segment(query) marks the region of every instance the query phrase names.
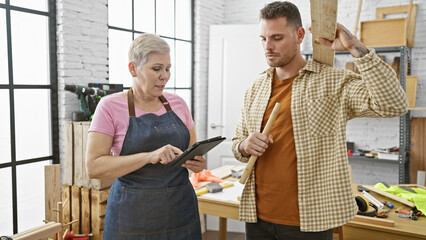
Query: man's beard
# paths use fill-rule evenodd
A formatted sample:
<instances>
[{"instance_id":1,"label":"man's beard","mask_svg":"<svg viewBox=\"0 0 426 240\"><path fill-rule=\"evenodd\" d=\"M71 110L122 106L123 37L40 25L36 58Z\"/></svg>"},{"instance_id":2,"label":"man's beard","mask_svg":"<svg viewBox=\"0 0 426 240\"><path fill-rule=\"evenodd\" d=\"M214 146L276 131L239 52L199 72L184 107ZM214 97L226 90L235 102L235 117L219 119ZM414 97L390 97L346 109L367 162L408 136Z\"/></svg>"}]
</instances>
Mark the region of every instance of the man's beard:
<instances>
[{"instance_id":1,"label":"man's beard","mask_svg":"<svg viewBox=\"0 0 426 240\"><path fill-rule=\"evenodd\" d=\"M296 55L297 51L297 44L295 44L292 50L294 51L290 52L286 55L281 57L275 62L269 61L267 58L268 65L271 67L283 67L285 66L293 60ZM270 53L272 52L268 52L266 54ZM272 53L273 55L273 52Z\"/></svg>"}]
</instances>

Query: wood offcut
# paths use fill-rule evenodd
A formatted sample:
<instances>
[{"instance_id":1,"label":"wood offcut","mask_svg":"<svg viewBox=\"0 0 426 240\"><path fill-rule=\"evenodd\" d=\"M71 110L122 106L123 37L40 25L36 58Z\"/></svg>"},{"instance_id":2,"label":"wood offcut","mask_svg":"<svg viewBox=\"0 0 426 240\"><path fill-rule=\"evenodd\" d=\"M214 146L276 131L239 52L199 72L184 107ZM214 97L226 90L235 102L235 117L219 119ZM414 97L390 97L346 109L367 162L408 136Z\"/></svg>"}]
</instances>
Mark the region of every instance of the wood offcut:
<instances>
[{"instance_id":1,"label":"wood offcut","mask_svg":"<svg viewBox=\"0 0 426 240\"><path fill-rule=\"evenodd\" d=\"M334 59L335 55L334 51L323 45L317 42L316 39L320 37L332 41L336 38L337 18L337 0L311 0L311 22L313 53L313 59L318 62L326 64L333 67L334 65Z\"/></svg>"}]
</instances>

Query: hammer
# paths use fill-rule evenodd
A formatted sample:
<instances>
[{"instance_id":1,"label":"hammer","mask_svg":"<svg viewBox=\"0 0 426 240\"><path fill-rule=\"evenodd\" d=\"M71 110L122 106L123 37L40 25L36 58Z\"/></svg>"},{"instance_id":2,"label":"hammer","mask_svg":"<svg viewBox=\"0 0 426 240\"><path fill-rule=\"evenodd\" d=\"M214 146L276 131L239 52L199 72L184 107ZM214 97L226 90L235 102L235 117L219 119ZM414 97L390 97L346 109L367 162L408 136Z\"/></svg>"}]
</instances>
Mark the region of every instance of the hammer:
<instances>
[{"instance_id":1,"label":"hammer","mask_svg":"<svg viewBox=\"0 0 426 240\"><path fill-rule=\"evenodd\" d=\"M281 104L277 102L276 103L270 116L268 120L262 133L263 134L267 136L278 114L281 107ZM243 173L239 182L242 184L246 184L245 183L252 170L257 159L257 156L253 155L251 155L247 165Z\"/></svg>"}]
</instances>

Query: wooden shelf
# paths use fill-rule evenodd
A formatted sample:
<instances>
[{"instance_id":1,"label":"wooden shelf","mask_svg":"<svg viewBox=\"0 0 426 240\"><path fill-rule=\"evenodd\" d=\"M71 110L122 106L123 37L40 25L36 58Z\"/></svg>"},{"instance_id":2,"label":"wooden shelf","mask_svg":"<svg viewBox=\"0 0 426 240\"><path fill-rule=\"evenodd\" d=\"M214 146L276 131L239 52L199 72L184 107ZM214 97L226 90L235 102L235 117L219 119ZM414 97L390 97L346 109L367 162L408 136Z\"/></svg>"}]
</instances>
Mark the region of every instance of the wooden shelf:
<instances>
[{"instance_id":1,"label":"wooden shelf","mask_svg":"<svg viewBox=\"0 0 426 240\"><path fill-rule=\"evenodd\" d=\"M354 160L362 160L367 161L382 162L393 163L398 164L399 162L399 160L394 160L384 159L374 158L362 156L348 156L349 161Z\"/></svg>"}]
</instances>

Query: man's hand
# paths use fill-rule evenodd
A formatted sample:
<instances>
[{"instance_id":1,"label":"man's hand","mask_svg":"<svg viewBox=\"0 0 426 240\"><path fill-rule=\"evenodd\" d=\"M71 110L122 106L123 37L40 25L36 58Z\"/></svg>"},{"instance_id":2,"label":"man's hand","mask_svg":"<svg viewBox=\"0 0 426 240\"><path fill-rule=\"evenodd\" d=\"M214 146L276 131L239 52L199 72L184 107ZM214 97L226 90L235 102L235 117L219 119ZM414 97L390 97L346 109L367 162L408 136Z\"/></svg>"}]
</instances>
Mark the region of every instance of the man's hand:
<instances>
[{"instance_id":1,"label":"man's hand","mask_svg":"<svg viewBox=\"0 0 426 240\"><path fill-rule=\"evenodd\" d=\"M261 133L255 132L257 133L252 133L251 135L241 142L239 146L239 150L243 156L247 157L251 155L257 156L258 157L262 156L265 151L268 147L268 143L273 143L273 138L271 134L267 136Z\"/></svg>"},{"instance_id":2,"label":"man's hand","mask_svg":"<svg viewBox=\"0 0 426 240\"><path fill-rule=\"evenodd\" d=\"M357 58L362 57L368 53L369 51L366 46L353 35L352 35L348 29L347 29L342 25L338 23L337 22L336 37L334 41L330 41L326 39L322 38L319 38L315 40L318 42L326 46L332 50L335 51L349 51L353 56Z\"/></svg>"}]
</instances>

